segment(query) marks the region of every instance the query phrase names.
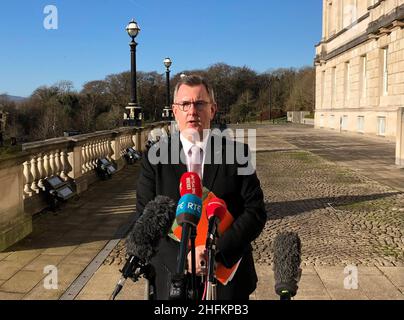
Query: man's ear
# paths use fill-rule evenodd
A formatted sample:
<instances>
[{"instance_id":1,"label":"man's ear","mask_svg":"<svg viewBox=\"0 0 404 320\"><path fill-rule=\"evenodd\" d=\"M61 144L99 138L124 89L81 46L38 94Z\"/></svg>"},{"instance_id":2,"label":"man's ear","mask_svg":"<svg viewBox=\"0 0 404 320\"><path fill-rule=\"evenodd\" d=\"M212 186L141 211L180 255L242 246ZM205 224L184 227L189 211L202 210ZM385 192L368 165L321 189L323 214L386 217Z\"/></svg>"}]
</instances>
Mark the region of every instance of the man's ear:
<instances>
[{"instance_id":1,"label":"man's ear","mask_svg":"<svg viewBox=\"0 0 404 320\"><path fill-rule=\"evenodd\" d=\"M172 105L172 110L175 118L176 120L176 115L178 111L175 105Z\"/></svg>"},{"instance_id":2,"label":"man's ear","mask_svg":"<svg viewBox=\"0 0 404 320\"><path fill-rule=\"evenodd\" d=\"M215 103L211 105L211 119L209 120L213 120L217 111L217 104Z\"/></svg>"}]
</instances>

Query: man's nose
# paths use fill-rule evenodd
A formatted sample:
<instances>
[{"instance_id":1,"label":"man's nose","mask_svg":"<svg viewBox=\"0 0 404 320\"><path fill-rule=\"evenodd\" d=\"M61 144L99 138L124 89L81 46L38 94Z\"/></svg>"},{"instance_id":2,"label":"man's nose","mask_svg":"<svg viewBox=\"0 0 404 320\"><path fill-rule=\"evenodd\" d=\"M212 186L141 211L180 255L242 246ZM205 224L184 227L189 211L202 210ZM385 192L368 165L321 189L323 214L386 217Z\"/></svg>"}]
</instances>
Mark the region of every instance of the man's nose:
<instances>
[{"instance_id":1,"label":"man's nose","mask_svg":"<svg viewBox=\"0 0 404 320\"><path fill-rule=\"evenodd\" d=\"M196 108L195 103L196 102L191 102L190 107L188 111L188 114L197 114L198 109Z\"/></svg>"}]
</instances>

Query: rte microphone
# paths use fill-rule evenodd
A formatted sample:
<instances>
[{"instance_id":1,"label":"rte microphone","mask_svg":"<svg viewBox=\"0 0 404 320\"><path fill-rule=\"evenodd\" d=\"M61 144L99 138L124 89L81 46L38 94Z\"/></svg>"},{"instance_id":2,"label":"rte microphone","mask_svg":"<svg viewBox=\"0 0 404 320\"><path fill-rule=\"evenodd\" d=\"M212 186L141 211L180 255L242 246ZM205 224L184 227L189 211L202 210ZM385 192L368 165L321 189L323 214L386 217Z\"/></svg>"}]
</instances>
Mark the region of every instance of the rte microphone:
<instances>
[{"instance_id":1,"label":"rte microphone","mask_svg":"<svg viewBox=\"0 0 404 320\"><path fill-rule=\"evenodd\" d=\"M202 184L200 178L198 174L194 172L186 172L181 176L180 183L180 195L181 197L185 195L186 194L193 194L200 198L202 198Z\"/></svg>"},{"instance_id":2,"label":"rte microphone","mask_svg":"<svg viewBox=\"0 0 404 320\"><path fill-rule=\"evenodd\" d=\"M127 253L128 257L122 271L122 275L116 286L114 291L111 296L112 301L121 290L127 278L130 277L137 280L142 273L146 270L151 259L156 253L159 244L161 239L168 234L174 222L176 206L174 201L168 197L164 196L157 196L154 200L150 201L145 207L143 213L135 223L126 240Z\"/></svg>"},{"instance_id":3,"label":"rte microphone","mask_svg":"<svg viewBox=\"0 0 404 320\"><path fill-rule=\"evenodd\" d=\"M170 296L170 300L186 300L185 268L188 249L188 245L191 234L191 229L197 226L201 216L202 206L202 199L193 194L189 193L181 197L178 204L176 214L176 220L178 225L182 226L182 230L180 248L178 256L176 274L171 278Z\"/></svg>"},{"instance_id":4,"label":"rte microphone","mask_svg":"<svg viewBox=\"0 0 404 320\"><path fill-rule=\"evenodd\" d=\"M301 270L300 266L301 260L301 242L297 233L293 232L282 232L276 236L273 243L274 257L274 266L273 266L275 281L275 291L280 296L280 300L289 300L296 295L301 274Z\"/></svg>"}]
</instances>

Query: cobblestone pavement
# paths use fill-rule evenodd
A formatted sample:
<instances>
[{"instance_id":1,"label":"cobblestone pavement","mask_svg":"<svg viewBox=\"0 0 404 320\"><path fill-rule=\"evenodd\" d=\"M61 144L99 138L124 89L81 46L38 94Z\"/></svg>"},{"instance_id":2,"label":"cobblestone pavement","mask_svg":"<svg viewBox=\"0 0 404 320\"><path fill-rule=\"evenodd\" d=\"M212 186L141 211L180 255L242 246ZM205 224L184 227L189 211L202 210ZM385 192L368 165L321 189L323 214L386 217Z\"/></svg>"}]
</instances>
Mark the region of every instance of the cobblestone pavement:
<instances>
[{"instance_id":1,"label":"cobblestone pavement","mask_svg":"<svg viewBox=\"0 0 404 320\"><path fill-rule=\"evenodd\" d=\"M258 128L257 132L258 138L257 149L262 151L257 153L257 170L264 192L269 219L263 232L255 243L255 256L258 263L268 264L272 262L271 241L282 230L297 231L302 241L303 265L334 266L351 264L367 266L404 266L404 193L364 176L360 170L353 170L323 159L332 157L327 154L325 148L321 149L322 157L300 148L309 146L302 143L303 139L312 140L311 149L317 140L321 138L323 146L327 146L327 136L332 144L336 144L334 135L317 130L307 132L307 128L288 126L273 126L271 131L266 128ZM344 143L352 145L361 143L364 147L368 139L351 137ZM367 149L368 163L382 150ZM358 156L345 152L345 162ZM390 146L379 142L379 148ZM344 153L340 151L339 159L343 159ZM363 161L366 148L362 148ZM388 166L387 157L383 166Z\"/></svg>"}]
</instances>

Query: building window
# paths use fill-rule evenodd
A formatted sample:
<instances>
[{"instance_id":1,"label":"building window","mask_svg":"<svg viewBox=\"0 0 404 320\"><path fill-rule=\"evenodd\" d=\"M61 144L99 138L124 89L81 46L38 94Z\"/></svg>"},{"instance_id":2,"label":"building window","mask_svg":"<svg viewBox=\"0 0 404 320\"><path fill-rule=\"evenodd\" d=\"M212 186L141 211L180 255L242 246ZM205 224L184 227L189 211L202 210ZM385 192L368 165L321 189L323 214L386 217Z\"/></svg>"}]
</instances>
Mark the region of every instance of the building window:
<instances>
[{"instance_id":1,"label":"building window","mask_svg":"<svg viewBox=\"0 0 404 320\"><path fill-rule=\"evenodd\" d=\"M382 55L383 53L382 60L382 94L384 95L388 95L388 47L382 49Z\"/></svg>"},{"instance_id":2,"label":"building window","mask_svg":"<svg viewBox=\"0 0 404 320\"><path fill-rule=\"evenodd\" d=\"M351 63L347 62L345 64L345 72L344 81L345 79L344 86L344 91L345 103L346 105L349 100L350 96L350 64Z\"/></svg>"},{"instance_id":3,"label":"building window","mask_svg":"<svg viewBox=\"0 0 404 320\"><path fill-rule=\"evenodd\" d=\"M348 124L348 117L347 115L343 115L341 123L341 130L347 130Z\"/></svg>"},{"instance_id":4,"label":"building window","mask_svg":"<svg viewBox=\"0 0 404 320\"><path fill-rule=\"evenodd\" d=\"M334 115L330 115L329 126L330 128L335 129L335 117Z\"/></svg>"},{"instance_id":5,"label":"building window","mask_svg":"<svg viewBox=\"0 0 404 320\"><path fill-rule=\"evenodd\" d=\"M332 91L331 96L332 102L332 106L336 106L336 74L336 67L333 67L332 70Z\"/></svg>"},{"instance_id":6,"label":"building window","mask_svg":"<svg viewBox=\"0 0 404 320\"><path fill-rule=\"evenodd\" d=\"M320 127L323 128L324 126L324 114L321 114L320 119Z\"/></svg>"},{"instance_id":7,"label":"building window","mask_svg":"<svg viewBox=\"0 0 404 320\"><path fill-rule=\"evenodd\" d=\"M366 55L361 57L361 97L364 98L367 96L367 59Z\"/></svg>"},{"instance_id":8,"label":"building window","mask_svg":"<svg viewBox=\"0 0 404 320\"><path fill-rule=\"evenodd\" d=\"M384 117L379 117L377 118L378 126L378 135L380 135L384 136L386 131L386 118Z\"/></svg>"},{"instance_id":9,"label":"building window","mask_svg":"<svg viewBox=\"0 0 404 320\"><path fill-rule=\"evenodd\" d=\"M363 133L364 131L364 116L358 116L357 119L357 131Z\"/></svg>"}]
</instances>

